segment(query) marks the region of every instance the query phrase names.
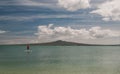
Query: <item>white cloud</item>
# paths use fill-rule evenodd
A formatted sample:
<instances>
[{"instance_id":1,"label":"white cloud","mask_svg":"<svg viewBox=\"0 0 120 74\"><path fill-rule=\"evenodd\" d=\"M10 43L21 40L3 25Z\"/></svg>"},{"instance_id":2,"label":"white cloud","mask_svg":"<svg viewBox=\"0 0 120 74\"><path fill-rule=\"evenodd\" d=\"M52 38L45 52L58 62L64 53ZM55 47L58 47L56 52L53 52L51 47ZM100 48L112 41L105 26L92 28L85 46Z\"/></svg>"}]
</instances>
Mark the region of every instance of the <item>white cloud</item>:
<instances>
[{"instance_id":1,"label":"white cloud","mask_svg":"<svg viewBox=\"0 0 120 74\"><path fill-rule=\"evenodd\" d=\"M49 6L51 4L46 3L42 3L37 1L27 0L21 0L23 1L19 0L18 1L18 3L21 5L34 6Z\"/></svg>"},{"instance_id":2,"label":"white cloud","mask_svg":"<svg viewBox=\"0 0 120 74\"><path fill-rule=\"evenodd\" d=\"M15 35L17 36L13 35L0 35L0 44L23 44L36 43L37 39L36 41L37 38L33 36L19 36Z\"/></svg>"},{"instance_id":3,"label":"white cloud","mask_svg":"<svg viewBox=\"0 0 120 74\"><path fill-rule=\"evenodd\" d=\"M42 41L46 41L61 40L71 40L69 41L74 40L72 41L76 40L77 42L77 40L86 39L93 39L106 38L115 37L119 37L120 35L120 33L118 31L114 31L109 29L103 29L100 27L93 27L89 29L81 28L83 29L74 29L70 27L53 27L53 24L48 25L50 26L38 26L38 31L39 32L35 33L38 37L38 38L42 43Z\"/></svg>"},{"instance_id":4,"label":"white cloud","mask_svg":"<svg viewBox=\"0 0 120 74\"><path fill-rule=\"evenodd\" d=\"M10 15L6 16L2 16L1 15L0 20L4 21L5 20L12 20L21 21L30 20L37 19L42 18L40 19L47 18L78 18L76 17L80 15L69 15L61 14L59 15L38 15L24 16L8 16Z\"/></svg>"},{"instance_id":5,"label":"white cloud","mask_svg":"<svg viewBox=\"0 0 120 74\"><path fill-rule=\"evenodd\" d=\"M90 7L90 3L89 5L90 0L58 0L58 4L59 6L64 8L68 10L69 11L76 11L80 9L85 9Z\"/></svg>"},{"instance_id":6,"label":"white cloud","mask_svg":"<svg viewBox=\"0 0 120 74\"><path fill-rule=\"evenodd\" d=\"M0 30L0 34L6 33L6 31Z\"/></svg>"},{"instance_id":7,"label":"white cloud","mask_svg":"<svg viewBox=\"0 0 120 74\"><path fill-rule=\"evenodd\" d=\"M25 6L38 6L39 7L40 6L52 8L53 6L53 9L55 5L53 4L55 4L53 0L50 1L52 2L43 1L45 2L43 2L39 0L9 0L11 1L7 0L1 0L0 2L0 6L8 6L8 5L12 6L10 5L14 6L12 5L19 6L19 5L22 6L20 5Z\"/></svg>"},{"instance_id":8,"label":"white cloud","mask_svg":"<svg viewBox=\"0 0 120 74\"><path fill-rule=\"evenodd\" d=\"M120 21L120 6L119 2L120 4L120 0L108 0L108 1L103 3L99 5L98 6L97 8L99 9L95 10L94 10L90 13L95 13L100 15L103 16L103 20L108 21L112 20L113 21Z\"/></svg>"}]
</instances>

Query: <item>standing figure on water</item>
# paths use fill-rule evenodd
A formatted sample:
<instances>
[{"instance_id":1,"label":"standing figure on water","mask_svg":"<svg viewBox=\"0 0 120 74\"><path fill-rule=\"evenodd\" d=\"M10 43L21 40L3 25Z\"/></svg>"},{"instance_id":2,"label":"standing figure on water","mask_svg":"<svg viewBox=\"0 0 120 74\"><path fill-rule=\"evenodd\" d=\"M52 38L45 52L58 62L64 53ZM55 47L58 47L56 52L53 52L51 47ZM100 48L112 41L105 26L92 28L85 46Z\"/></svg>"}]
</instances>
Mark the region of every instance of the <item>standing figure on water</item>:
<instances>
[{"instance_id":1,"label":"standing figure on water","mask_svg":"<svg viewBox=\"0 0 120 74\"><path fill-rule=\"evenodd\" d=\"M27 50L31 49L30 48L29 44L27 44Z\"/></svg>"},{"instance_id":2,"label":"standing figure on water","mask_svg":"<svg viewBox=\"0 0 120 74\"><path fill-rule=\"evenodd\" d=\"M30 53L33 51L30 49L30 45L28 44L27 43L25 52Z\"/></svg>"}]
</instances>

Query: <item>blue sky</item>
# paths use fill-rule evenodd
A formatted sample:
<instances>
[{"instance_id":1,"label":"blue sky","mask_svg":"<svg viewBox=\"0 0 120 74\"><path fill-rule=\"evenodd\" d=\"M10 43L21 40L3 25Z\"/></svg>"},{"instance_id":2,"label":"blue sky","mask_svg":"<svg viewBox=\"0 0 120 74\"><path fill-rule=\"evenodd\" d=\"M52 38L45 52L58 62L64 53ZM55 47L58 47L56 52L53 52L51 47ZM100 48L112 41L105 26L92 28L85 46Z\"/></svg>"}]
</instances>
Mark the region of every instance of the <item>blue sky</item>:
<instances>
[{"instance_id":1,"label":"blue sky","mask_svg":"<svg viewBox=\"0 0 120 74\"><path fill-rule=\"evenodd\" d=\"M104 44L102 43L109 44L119 44L120 42L120 29L119 31L120 25L120 9L119 0L0 0L0 44L5 44L24 43L44 42L58 40L63 40L86 43L91 43ZM113 7L110 6L112 5ZM52 24L51 26L49 25Z\"/></svg>"}]
</instances>

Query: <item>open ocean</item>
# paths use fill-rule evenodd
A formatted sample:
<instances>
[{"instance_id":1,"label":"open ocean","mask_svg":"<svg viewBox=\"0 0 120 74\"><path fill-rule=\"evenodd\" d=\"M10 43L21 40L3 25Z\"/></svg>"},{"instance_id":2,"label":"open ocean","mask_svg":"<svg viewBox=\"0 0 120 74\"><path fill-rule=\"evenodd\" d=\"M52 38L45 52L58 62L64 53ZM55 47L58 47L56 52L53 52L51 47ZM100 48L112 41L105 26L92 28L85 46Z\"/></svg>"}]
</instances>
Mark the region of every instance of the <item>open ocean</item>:
<instances>
[{"instance_id":1,"label":"open ocean","mask_svg":"<svg viewBox=\"0 0 120 74\"><path fill-rule=\"evenodd\" d=\"M5 46L1 45L0 48L0 74L120 74L120 46L37 46L39 45L34 46L30 46L30 48L32 51L31 53L27 53L25 52L26 48L26 46L12 45L14 46L7 45Z\"/></svg>"}]
</instances>

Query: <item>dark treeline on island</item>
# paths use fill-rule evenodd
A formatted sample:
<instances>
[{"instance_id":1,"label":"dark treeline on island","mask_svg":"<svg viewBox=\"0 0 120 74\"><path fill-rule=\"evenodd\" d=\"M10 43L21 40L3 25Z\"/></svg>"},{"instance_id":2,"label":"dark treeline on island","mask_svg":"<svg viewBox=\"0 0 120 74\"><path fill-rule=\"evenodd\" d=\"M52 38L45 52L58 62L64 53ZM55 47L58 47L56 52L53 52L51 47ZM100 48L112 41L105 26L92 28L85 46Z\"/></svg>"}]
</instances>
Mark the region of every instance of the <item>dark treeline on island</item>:
<instances>
[{"instance_id":1,"label":"dark treeline on island","mask_svg":"<svg viewBox=\"0 0 120 74\"><path fill-rule=\"evenodd\" d=\"M50 42L42 43L30 43L29 45L33 45L46 46L120 46L120 44L111 45L101 44L91 44L79 43L71 42L59 40L57 41ZM8 44L11 45L26 45L28 44Z\"/></svg>"}]
</instances>

